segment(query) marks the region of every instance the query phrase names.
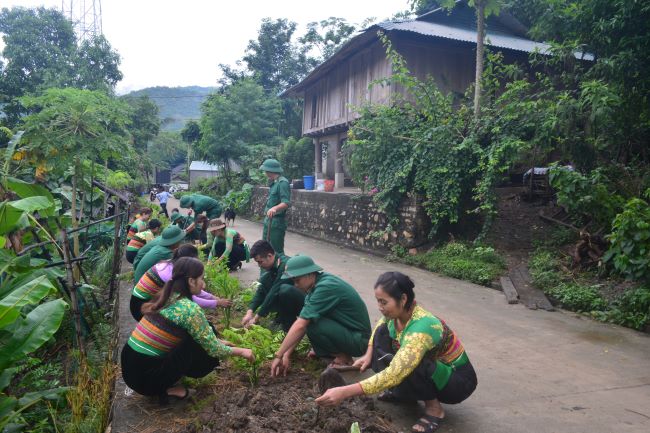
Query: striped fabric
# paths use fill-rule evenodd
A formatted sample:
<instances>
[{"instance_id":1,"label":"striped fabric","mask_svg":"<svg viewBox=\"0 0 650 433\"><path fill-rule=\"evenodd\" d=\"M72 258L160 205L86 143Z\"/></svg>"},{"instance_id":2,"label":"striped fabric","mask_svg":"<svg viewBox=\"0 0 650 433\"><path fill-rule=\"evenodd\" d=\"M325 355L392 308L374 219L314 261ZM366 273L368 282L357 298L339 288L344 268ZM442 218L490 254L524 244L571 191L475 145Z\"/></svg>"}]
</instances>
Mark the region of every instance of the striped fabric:
<instances>
[{"instance_id":1,"label":"striped fabric","mask_svg":"<svg viewBox=\"0 0 650 433\"><path fill-rule=\"evenodd\" d=\"M165 281L161 278L155 265L154 265L142 276L134 288L133 287L132 295L147 301L151 299L163 288Z\"/></svg>"},{"instance_id":2,"label":"striped fabric","mask_svg":"<svg viewBox=\"0 0 650 433\"><path fill-rule=\"evenodd\" d=\"M457 360L465 353L464 347L458 338L455 332L450 329L443 320L439 319L443 326L444 330L444 344L439 345L441 349L437 357L439 360L445 363L450 364Z\"/></svg>"},{"instance_id":3,"label":"striped fabric","mask_svg":"<svg viewBox=\"0 0 650 433\"><path fill-rule=\"evenodd\" d=\"M168 353L180 344L183 339L187 336L187 332L166 319L159 314L151 314L142 318L132 333L127 343L131 348L140 353L151 356L163 356Z\"/></svg>"},{"instance_id":4,"label":"striped fabric","mask_svg":"<svg viewBox=\"0 0 650 433\"><path fill-rule=\"evenodd\" d=\"M129 242L126 249L128 251L137 251L141 248L146 244L146 240L141 238L135 234Z\"/></svg>"},{"instance_id":5,"label":"striped fabric","mask_svg":"<svg viewBox=\"0 0 650 433\"><path fill-rule=\"evenodd\" d=\"M147 229L147 223L139 219L136 219L130 226L128 231L127 234L127 241L131 241L135 235L135 234L143 231Z\"/></svg>"}]
</instances>

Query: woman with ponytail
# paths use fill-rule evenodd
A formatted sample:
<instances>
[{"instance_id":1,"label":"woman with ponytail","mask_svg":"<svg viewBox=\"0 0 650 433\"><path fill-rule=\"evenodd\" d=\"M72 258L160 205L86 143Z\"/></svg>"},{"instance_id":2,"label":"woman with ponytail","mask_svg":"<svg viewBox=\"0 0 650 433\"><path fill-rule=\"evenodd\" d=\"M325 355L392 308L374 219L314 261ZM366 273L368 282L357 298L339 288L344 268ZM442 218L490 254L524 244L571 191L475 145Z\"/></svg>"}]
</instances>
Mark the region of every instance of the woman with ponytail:
<instances>
[{"instance_id":1,"label":"woman with ponytail","mask_svg":"<svg viewBox=\"0 0 650 433\"><path fill-rule=\"evenodd\" d=\"M386 272L378 278L374 290L379 309L383 316L374 330L365 355L353 363L363 372L370 366L377 374L354 384L332 388L316 399L317 403L326 406L338 405L343 399L354 396L381 393L377 399L392 402L425 401L425 414L413 425L412 432L435 432L442 422L445 414L441 404L456 404L462 402L472 394L477 385L476 375L463 346L457 336L444 321L425 310L415 302L414 284L409 277L399 272Z\"/></svg>"},{"instance_id":2,"label":"woman with ponytail","mask_svg":"<svg viewBox=\"0 0 650 433\"><path fill-rule=\"evenodd\" d=\"M172 259L159 262L150 268L140 279L133 289L130 304L130 311L135 320L139 321L143 315L141 309L144 304L149 301L163 288L164 284L172 278L172 274L175 262L182 257L189 257L198 258L198 251L195 245L189 244L183 244L175 250ZM218 306L224 308L232 306L232 300L218 298L208 292L203 290L197 295L193 295L192 298L200 307L213 309Z\"/></svg>"},{"instance_id":3,"label":"woman with ponytail","mask_svg":"<svg viewBox=\"0 0 650 433\"><path fill-rule=\"evenodd\" d=\"M139 394L150 396L159 396L161 403L165 403L172 397L183 399L189 397L189 389L175 384L184 376L199 378L209 374L219 363L220 358L231 356L240 356L252 362L254 358L252 349L229 347L217 338L215 331L206 318L201 308L191 299L205 288L203 263L198 259L190 257L181 257L174 264L171 278L154 298L142 306L143 316L123 348L121 355L122 376L126 384Z\"/></svg>"}]
</instances>

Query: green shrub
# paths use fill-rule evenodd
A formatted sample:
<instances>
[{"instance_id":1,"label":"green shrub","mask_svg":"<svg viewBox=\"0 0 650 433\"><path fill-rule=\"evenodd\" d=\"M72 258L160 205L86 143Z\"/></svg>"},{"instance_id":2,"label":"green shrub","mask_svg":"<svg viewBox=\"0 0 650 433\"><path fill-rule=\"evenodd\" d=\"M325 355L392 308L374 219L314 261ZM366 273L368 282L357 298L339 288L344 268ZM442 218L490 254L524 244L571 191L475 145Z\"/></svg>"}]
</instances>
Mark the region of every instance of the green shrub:
<instances>
[{"instance_id":1,"label":"green shrub","mask_svg":"<svg viewBox=\"0 0 650 433\"><path fill-rule=\"evenodd\" d=\"M558 271L560 264L560 260L552 252L544 250L539 250L530 258L528 265L533 284L537 287L546 292L548 290L559 285L563 279L563 275Z\"/></svg>"},{"instance_id":2,"label":"green shrub","mask_svg":"<svg viewBox=\"0 0 650 433\"><path fill-rule=\"evenodd\" d=\"M548 295L552 297L564 308L574 311L581 312L604 311L608 308L608 303L599 293L597 286L584 285L577 283L561 283L556 286L552 287L545 291Z\"/></svg>"},{"instance_id":3,"label":"green shrub","mask_svg":"<svg viewBox=\"0 0 650 433\"><path fill-rule=\"evenodd\" d=\"M427 253L403 257L402 261L414 265L423 267L431 271L455 278L460 279L487 286L504 272L505 266L503 259L490 247L478 247L472 248L457 242L452 242L440 248L431 250ZM395 255L395 259L399 260L399 256Z\"/></svg>"},{"instance_id":4,"label":"green shrub","mask_svg":"<svg viewBox=\"0 0 650 433\"><path fill-rule=\"evenodd\" d=\"M617 272L626 277L632 279L650 281L650 205L644 200L637 198L633 198L626 203L623 212L617 215L613 223L613 231L608 237L612 245L603 257L606 262L612 263ZM650 196L650 190L645 194Z\"/></svg>"},{"instance_id":5,"label":"green shrub","mask_svg":"<svg viewBox=\"0 0 650 433\"><path fill-rule=\"evenodd\" d=\"M624 294L613 302L612 310L608 312L606 317L608 321L621 325L640 330L650 324L650 287L643 287L629 291Z\"/></svg>"}]
</instances>

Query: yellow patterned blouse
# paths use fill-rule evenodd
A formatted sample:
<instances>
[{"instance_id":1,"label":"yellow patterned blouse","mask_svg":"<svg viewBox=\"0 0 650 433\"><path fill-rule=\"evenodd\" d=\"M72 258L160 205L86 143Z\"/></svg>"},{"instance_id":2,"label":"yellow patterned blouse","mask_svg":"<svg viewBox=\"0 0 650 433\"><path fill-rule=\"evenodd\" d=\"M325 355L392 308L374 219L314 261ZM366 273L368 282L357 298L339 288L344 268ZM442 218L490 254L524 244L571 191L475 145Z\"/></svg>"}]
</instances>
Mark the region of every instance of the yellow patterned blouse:
<instances>
[{"instance_id":1,"label":"yellow patterned blouse","mask_svg":"<svg viewBox=\"0 0 650 433\"><path fill-rule=\"evenodd\" d=\"M394 348L397 350L389 366L382 371L360 382L362 388L365 394L374 394L397 386L410 375L425 357L437 363L432 379L438 389L444 389L454 369L468 362L468 358L460 341L452 330L441 320L416 304L411 318L402 331L397 331L394 320L381 319L375 327L375 332L382 324L386 323ZM374 332L368 345L373 345Z\"/></svg>"}]
</instances>

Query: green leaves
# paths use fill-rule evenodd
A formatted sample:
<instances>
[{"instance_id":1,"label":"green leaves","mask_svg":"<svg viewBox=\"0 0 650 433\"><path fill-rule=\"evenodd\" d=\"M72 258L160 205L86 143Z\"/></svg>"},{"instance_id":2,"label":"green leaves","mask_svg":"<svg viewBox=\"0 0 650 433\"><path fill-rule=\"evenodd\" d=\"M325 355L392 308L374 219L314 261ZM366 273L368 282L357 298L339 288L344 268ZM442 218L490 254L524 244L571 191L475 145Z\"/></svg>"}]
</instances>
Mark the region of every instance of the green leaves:
<instances>
[{"instance_id":1,"label":"green leaves","mask_svg":"<svg viewBox=\"0 0 650 433\"><path fill-rule=\"evenodd\" d=\"M24 306L30 304L36 304L42 300L48 294L53 293L56 289L52 283L43 275L33 280L28 281L12 290L7 296L0 300L0 329L4 328L18 318L20 314L20 309Z\"/></svg>"},{"instance_id":2,"label":"green leaves","mask_svg":"<svg viewBox=\"0 0 650 433\"><path fill-rule=\"evenodd\" d=\"M626 203L623 211L614 218L612 233L608 236L611 246L604 256L604 260L613 264L614 268L621 274L629 278L650 282L650 204L641 198L633 198Z\"/></svg>"},{"instance_id":3,"label":"green leaves","mask_svg":"<svg viewBox=\"0 0 650 433\"><path fill-rule=\"evenodd\" d=\"M0 371L9 366L14 361L21 358L37 349L50 339L58 329L61 323L67 305L62 299L57 299L45 303L38 306L33 310L23 319L16 322L12 334L0 349ZM5 334L4 338L8 338Z\"/></svg>"}]
</instances>

